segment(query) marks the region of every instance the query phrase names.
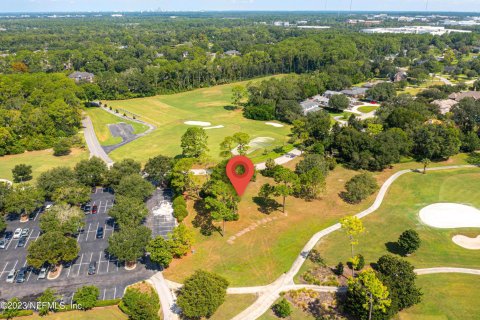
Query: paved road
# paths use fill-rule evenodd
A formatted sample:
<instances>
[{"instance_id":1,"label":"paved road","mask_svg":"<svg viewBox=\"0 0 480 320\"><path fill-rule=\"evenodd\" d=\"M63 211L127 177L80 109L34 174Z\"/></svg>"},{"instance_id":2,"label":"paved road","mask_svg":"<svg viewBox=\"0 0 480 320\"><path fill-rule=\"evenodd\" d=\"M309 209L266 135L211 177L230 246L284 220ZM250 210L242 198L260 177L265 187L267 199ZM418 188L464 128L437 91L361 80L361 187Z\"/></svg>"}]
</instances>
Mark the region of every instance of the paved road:
<instances>
[{"instance_id":1,"label":"paved road","mask_svg":"<svg viewBox=\"0 0 480 320\"><path fill-rule=\"evenodd\" d=\"M298 273L301 267L307 258L309 253L320 239L329 234L341 228L340 222L336 224L318 232L310 239L304 247L288 272L284 274L271 284L265 287L258 299L249 307L231 320L252 320L258 318L267 311L270 307L279 297L281 292L294 285L293 280L294 276ZM377 210L380 206L390 186L401 176L407 173L414 172L411 170L402 170L391 176L382 186L373 204L367 209L357 214L357 218L362 218ZM462 166L450 166L431 168L426 170L431 171L477 167L472 165L466 165ZM446 270L445 268L439 270Z\"/></svg>"},{"instance_id":2,"label":"paved road","mask_svg":"<svg viewBox=\"0 0 480 320\"><path fill-rule=\"evenodd\" d=\"M86 116L82 121L82 123L84 128L84 132L85 140L90 151L91 156L95 156L103 160L109 167L113 165L113 160L109 158L109 157L103 149L100 144L96 136L90 117Z\"/></svg>"}]
</instances>

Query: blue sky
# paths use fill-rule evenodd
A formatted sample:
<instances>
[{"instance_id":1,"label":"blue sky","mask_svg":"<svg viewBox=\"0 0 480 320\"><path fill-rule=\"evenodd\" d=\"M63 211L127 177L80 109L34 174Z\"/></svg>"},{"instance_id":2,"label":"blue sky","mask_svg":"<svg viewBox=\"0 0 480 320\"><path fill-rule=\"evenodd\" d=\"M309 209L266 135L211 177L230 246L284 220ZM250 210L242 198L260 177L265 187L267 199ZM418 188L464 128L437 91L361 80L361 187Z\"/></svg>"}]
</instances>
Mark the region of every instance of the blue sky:
<instances>
[{"instance_id":1,"label":"blue sky","mask_svg":"<svg viewBox=\"0 0 480 320\"><path fill-rule=\"evenodd\" d=\"M0 0L0 12L15 12L82 11L135 11L161 9L170 11L225 10L313 10L349 10L351 0ZM480 12L480 0L356 0L352 0L352 10L407 11L424 11L428 1L429 11L457 11Z\"/></svg>"}]
</instances>

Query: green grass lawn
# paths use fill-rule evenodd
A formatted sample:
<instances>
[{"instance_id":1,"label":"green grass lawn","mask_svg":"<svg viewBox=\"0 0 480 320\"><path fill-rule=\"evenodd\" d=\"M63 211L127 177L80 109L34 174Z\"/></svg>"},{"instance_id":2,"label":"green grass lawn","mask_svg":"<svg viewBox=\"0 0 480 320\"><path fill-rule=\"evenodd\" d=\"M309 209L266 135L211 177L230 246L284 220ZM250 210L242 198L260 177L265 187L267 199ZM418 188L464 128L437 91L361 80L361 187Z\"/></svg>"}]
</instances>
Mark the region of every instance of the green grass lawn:
<instances>
[{"instance_id":1,"label":"green grass lawn","mask_svg":"<svg viewBox=\"0 0 480 320\"><path fill-rule=\"evenodd\" d=\"M422 289L424 295L421 303L411 308L400 313L399 320L415 320L419 319L426 320L475 320L480 318L480 305L478 302L480 299L480 277L475 275L449 274L436 274L432 275L422 275L417 278L417 283Z\"/></svg>"},{"instance_id":2,"label":"green grass lawn","mask_svg":"<svg viewBox=\"0 0 480 320\"><path fill-rule=\"evenodd\" d=\"M227 295L226 300L219 308L209 320L226 320L232 318L241 312L249 306L256 300L256 295L244 294L242 295Z\"/></svg>"},{"instance_id":3,"label":"green grass lawn","mask_svg":"<svg viewBox=\"0 0 480 320\"><path fill-rule=\"evenodd\" d=\"M108 307L96 308L92 310L86 311L72 311L66 312L52 313L46 316L41 317L36 314L31 316L18 318L13 319L30 320L38 320L42 319L47 320L104 320L127 320L128 316L123 313L117 306Z\"/></svg>"},{"instance_id":4,"label":"green grass lawn","mask_svg":"<svg viewBox=\"0 0 480 320\"><path fill-rule=\"evenodd\" d=\"M106 103L114 108L122 108L139 115L140 119L155 125L157 129L153 132L126 145L113 151L110 155L112 159L119 160L125 158L133 158L142 162L146 162L150 158L160 154L174 156L181 153L180 138L190 126L183 123L187 121L197 121L210 122L212 126L224 125L223 128L207 130L208 137L209 155L215 160L219 160L220 144L226 136L230 136L237 132L244 132L249 134L251 138L264 137L270 137L275 139L269 149L285 144L286 137L290 132L290 127L286 125L280 128L266 125L264 121L257 121L245 119L242 114L242 110L231 110L231 90L237 83L200 89L172 95L164 95L146 98L115 101L107 101ZM240 83L246 85L248 81ZM258 161L253 157L254 162Z\"/></svg>"},{"instance_id":5,"label":"green grass lawn","mask_svg":"<svg viewBox=\"0 0 480 320\"><path fill-rule=\"evenodd\" d=\"M407 258L416 268L436 267L441 266L478 268L480 264L480 256L477 252L465 249L455 244L451 241L452 236L459 234L474 236L480 234L480 230L472 228L458 229L436 229L423 224L418 217L418 211L429 204L441 202L450 202L468 204L480 209L480 169L466 169L431 172L425 175L417 173L410 173L402 176L392 185L381 207L363 220L367 232L359 238L359 244L356 248L356 252L362 253L368 262L374 262L382 255L388 252L386 244L390 242L396 242L400 234L407 229L415 229L420 235L422 242L421 248L414 254ZM337 231L318 242L317 247L330 265L335 265L340 261L348 261L350 250L346 235L341 231Z\"/></svg>"},{"instance_id":6,"label":"green grass lawn","mask_svg":"<svg viewBox=\"0 0 480 320\"><path fill-rule=\"evenodd\" d=\"M9 155L0 157L0 178L12 180L12 173L11 171L15 165L22 164L32 165L33 174L33 180L38 179L39 174L55 167L64 166L73 167L78 162L83 159L88 159L89 153L82 149L73 149L70 155L58 157L53 156L53 152L50 148L46 150L27 152L16 155Z\"/></svg>"},{"instance_id":7,"label":"green grass lawn","mask_svg":"<svg viewBox=\"0 0 480 320\"><path fill-rule=\"evenodd\" d=\"M85 111L90 117L92 121L96 135L101 145L106 146L113 145L122 142L122 138L112 136L108 126L110 124L114 124L123 122L129 124L133 127L135 134L139 134L144 132L148 130L148 126L133 121L129 121L116 116L106 111L101 108L95 107L85 109Z\"/></svg>"},{"instance_id":8,"label":"green grass lawn","mask_svg":"<svg viewBox=\"0 0 480 320\"><path fill-rule=\"evenodd\" d=\"M378 109L380 107L378 106L361 106L363 107L359 107L357 110L363 113L369 113Z\"/></svg>"}]
</instances>

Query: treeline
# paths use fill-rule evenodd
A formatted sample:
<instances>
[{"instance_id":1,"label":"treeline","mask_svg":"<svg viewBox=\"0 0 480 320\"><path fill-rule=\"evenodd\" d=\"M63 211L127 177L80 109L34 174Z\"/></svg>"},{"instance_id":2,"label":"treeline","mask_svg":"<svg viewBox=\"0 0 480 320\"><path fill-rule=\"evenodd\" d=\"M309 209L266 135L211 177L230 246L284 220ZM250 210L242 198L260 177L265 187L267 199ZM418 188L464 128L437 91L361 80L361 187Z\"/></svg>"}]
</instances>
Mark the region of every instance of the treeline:
<instances>
[{"instance_id":1,"label":"treeline","mask_svg":"<svg viewBox=\"0 0 480 320\"><path fill-rule=\"evenodd\" d=\"M0 72L6 73L25 72L71 72L75 69L95 73L95 84L85 84L85 91L88 99L117 99L175 92L278 73L306 73L319 71L334 75L340 75L354 83L373 77L386 77L397 71L395 67L413 65L419 61L428 60L417 73L424 75L423 70L432 71L439 65L432 55L436 49L440 54L447 47L463 52L469 52L478 42L476 34L449 35L438 37L423 35L392 35L387 37L336 29L319 32L254 24L253 20L178 18L132 17L118 20L89 18L84 21L76 20L46 20L38 19L4 23L7 29L0 40L0 48L6 52L0 59ZM223 54L229 50L237 50L242 54L238 56ZM384 58L391 55L398 55L392 60ZM62 37L58 37L58 30L62 30Z\"/></svg>"},{"instance_id":2,"label":"treeline","mask_svg":"<svg viewBox=\"0 0 480 320\"><path fill-rule=\"evenodd\" d=\"M72 137L77 133L81 118L79 109L81 102L82 90L63 74L52 74L36 73L34 74L22 74L0 75L0 155L21 153L27 150L39 150L51 147L63 139Z\"/></svg>"}]
</instances>

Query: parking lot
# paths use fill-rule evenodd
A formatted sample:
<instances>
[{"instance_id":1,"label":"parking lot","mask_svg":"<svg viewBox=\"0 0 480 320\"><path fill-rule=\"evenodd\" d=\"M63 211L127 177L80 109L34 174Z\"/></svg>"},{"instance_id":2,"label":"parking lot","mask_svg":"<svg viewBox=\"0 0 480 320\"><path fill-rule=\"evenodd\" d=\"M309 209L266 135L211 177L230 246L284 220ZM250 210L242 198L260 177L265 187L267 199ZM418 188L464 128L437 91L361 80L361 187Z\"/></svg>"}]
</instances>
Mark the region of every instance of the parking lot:
<instances>
[{"instance_id":1,"label":"parking lot","mask_svg":"<svg viewBox=\"0 0 480 320\"><path fill-rule=\"evenodd\" d=\"M173 192L168 189L156 189L154 193L151 198L147 202L147 206L149 210L149 215L146 220L146 224L152 231L152 237L162 236L163 238L167 238L168 234L174 229L177 224L175 219L173 216L172 202L173 198ZM162 207L164 209L159 209Z\"/></svg>"},{"instance_id":2,"label":"parking lot","mask_svg":"<svg viewBox=\"0 0 480 320\"><path fill-rule=\"evenodd\" d=\"M139 263L135 270L127 271L122 264L108 254L105 250L108 246L108 238L114 231L116 227L108 215L108 211L113 205L115 196L106 189L98 188L92 192L90 206L97 206L98 210L97 214L85 214L85 228L77 235L77 241L81 247L78 257L69 265L64 266L60 275L56 280L38 279L38 270L33 270L28 273L23 283L6 283L7 274L14 268L18 270L22 267L27 267L26 257L27 253L26 249L30 243L36 241L40 234L39 219L44 212L38 209L29 221L22 223L18 220L8 221L7 231L13 231L17 228L29 228L30 230L24 247L18 247L19 239L12 239L5 249L0 249L0 299L4 300L14 297L18 297L26 301L31 301L49 287L55 289L59 295L63 297L64 303L70 303L76 289L84 285L95 285L100 288L99 300L122 298L125 287L140 280L146 279L158 271L154 265ZM91 262L96 262L96 273L88 276L88 267ZM97 239L96 234L98 227L104 228L103 237Z\"/></svg>"}]
</instances>

